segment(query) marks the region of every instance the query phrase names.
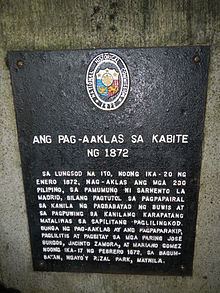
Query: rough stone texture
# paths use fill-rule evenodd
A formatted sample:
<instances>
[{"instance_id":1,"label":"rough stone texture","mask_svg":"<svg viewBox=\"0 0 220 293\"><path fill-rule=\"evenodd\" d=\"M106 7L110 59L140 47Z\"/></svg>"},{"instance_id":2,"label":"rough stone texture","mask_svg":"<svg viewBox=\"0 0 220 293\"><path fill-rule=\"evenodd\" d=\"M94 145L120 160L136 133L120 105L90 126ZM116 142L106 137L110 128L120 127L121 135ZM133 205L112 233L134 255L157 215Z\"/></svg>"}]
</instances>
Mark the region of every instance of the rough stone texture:
<instances>
[{"instance_id":1,"label":"rough stone texture","mask_svg":"<svg viewBox=\"0 0 220 293\"><path fill-rule=\"evenodd\" d=\"M220 95L220 0L148 0L117 0L110 1L98 0L0 0L0 93L1 151L0 162L1 166L0 221L0 279L9 287L15 287L26 293L49 293L74 292L121 293L125 292L146 293L156 292L171 293L220 292L220 237L219 212L220 208L218 192L219 171L219 149L220 125L219 121ZM5 64L5 57L8 50L66 49L104 47L128 47L182 45L197 45L200 44L211 44L211 54L207 103L200 193L198 214L193 277L174 277L90 274L33 272L32 267L26 210L23 189L14 110L9 74L8 70Z\"/></svg>"}]
</instances>

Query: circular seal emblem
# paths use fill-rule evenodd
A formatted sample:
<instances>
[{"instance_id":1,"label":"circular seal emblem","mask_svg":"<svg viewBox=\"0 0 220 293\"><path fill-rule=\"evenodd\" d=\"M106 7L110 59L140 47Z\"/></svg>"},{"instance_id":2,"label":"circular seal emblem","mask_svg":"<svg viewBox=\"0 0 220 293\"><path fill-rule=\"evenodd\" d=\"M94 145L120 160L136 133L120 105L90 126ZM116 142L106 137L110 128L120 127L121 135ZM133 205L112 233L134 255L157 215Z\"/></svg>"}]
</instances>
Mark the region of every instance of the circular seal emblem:
<instances>
[{"instance_id":1,"label":"circular seal emblem","mask_svg":"<svg viewBox=\"0 0 220 293\"><path fill-rule=\"evenodd\" d=\"M121 58L115 54L111 53L101 53L94 58L89 65L87 72L86 79L86 85L88 94L92 102L99 108L103 110L108 111L114 110L118 108L123 104L127 97L129 90L129 73L127 68L125 64Z\"/></svg>"}]
</instances>

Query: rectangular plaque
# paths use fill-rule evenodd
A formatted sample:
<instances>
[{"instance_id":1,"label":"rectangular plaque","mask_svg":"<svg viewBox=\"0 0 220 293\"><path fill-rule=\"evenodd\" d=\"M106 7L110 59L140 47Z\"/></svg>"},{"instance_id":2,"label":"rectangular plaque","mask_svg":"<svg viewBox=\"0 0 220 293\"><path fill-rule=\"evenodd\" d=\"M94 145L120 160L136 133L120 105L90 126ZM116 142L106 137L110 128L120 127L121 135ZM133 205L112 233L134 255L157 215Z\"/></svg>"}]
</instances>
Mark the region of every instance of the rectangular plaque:
<instances>
[{"instance_id":1,"label":"rectangular plaque","mask_svg":"<svg viewBox=\"0 0 220 293\"><path fill-rule=\"evenodd\" d=\"M27 208L34 270L43 271L60 271L147 274L192 275L192 269L199 185L208 67L209 47L202 47L82 50L55 52L9 52L8 59L12 82Z\"/></svg>"}]
</instances>

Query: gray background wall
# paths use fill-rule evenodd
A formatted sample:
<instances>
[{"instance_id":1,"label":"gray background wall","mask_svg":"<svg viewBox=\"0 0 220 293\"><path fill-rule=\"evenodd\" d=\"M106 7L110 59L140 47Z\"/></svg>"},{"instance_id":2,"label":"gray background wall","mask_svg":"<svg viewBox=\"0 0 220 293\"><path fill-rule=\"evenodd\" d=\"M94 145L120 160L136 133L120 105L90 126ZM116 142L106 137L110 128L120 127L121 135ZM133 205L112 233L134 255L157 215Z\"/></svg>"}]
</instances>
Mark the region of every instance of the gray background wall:
<instances>
[{"instance_id":1,"label":"gray background wall","mask_svg":"<svg viewBox=\"0 0 220 293\"><path fill-rule=\"evenodd\" d=\"M130 293L149 292L175 293L186 292L220 292L220 234L219 213L220 209L218 187L220 121L219 117L220 95L220 0L192 0L122 0L102 1L94 0L0 0L0 121L1 151L0 156L1 168L0 180L1 186L0 203L0 279L9 287L16 287L25 293L36 292L42 293L49 292L57 293L80 292L95 292L99 293L122 292ZM67 49L103 47L136 47L193 45L206 44L211 45L211 54L206 115L200 193L199 201L193 277L178 277L119 275L33 272L32 267L28 228L19 154L14 110L9 72L5 64L5 58L8 50Z\"/></svg>"}]
</instances>

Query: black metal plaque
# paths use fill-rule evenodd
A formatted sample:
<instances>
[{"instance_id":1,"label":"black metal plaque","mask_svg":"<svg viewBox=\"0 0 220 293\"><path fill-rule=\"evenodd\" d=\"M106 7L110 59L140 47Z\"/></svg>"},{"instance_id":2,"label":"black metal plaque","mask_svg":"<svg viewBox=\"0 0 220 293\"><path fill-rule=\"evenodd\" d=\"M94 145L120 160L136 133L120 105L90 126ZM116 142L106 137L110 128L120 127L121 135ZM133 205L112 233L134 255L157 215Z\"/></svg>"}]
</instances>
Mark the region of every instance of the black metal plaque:
<instances>
[{"instance_id":1,"label":"black metal plaque","mask_svg":"<svg viewBox=\"0 0 220 293\"><path fill-rule=\"evenodd\" d=\"M114 273L192 275L192 269L200 172L209 51L208 47L116 49L83 50L56 52L9 52L8 59L12 82L27 208L34 270Z\"/></svg>"}]
</instances>

